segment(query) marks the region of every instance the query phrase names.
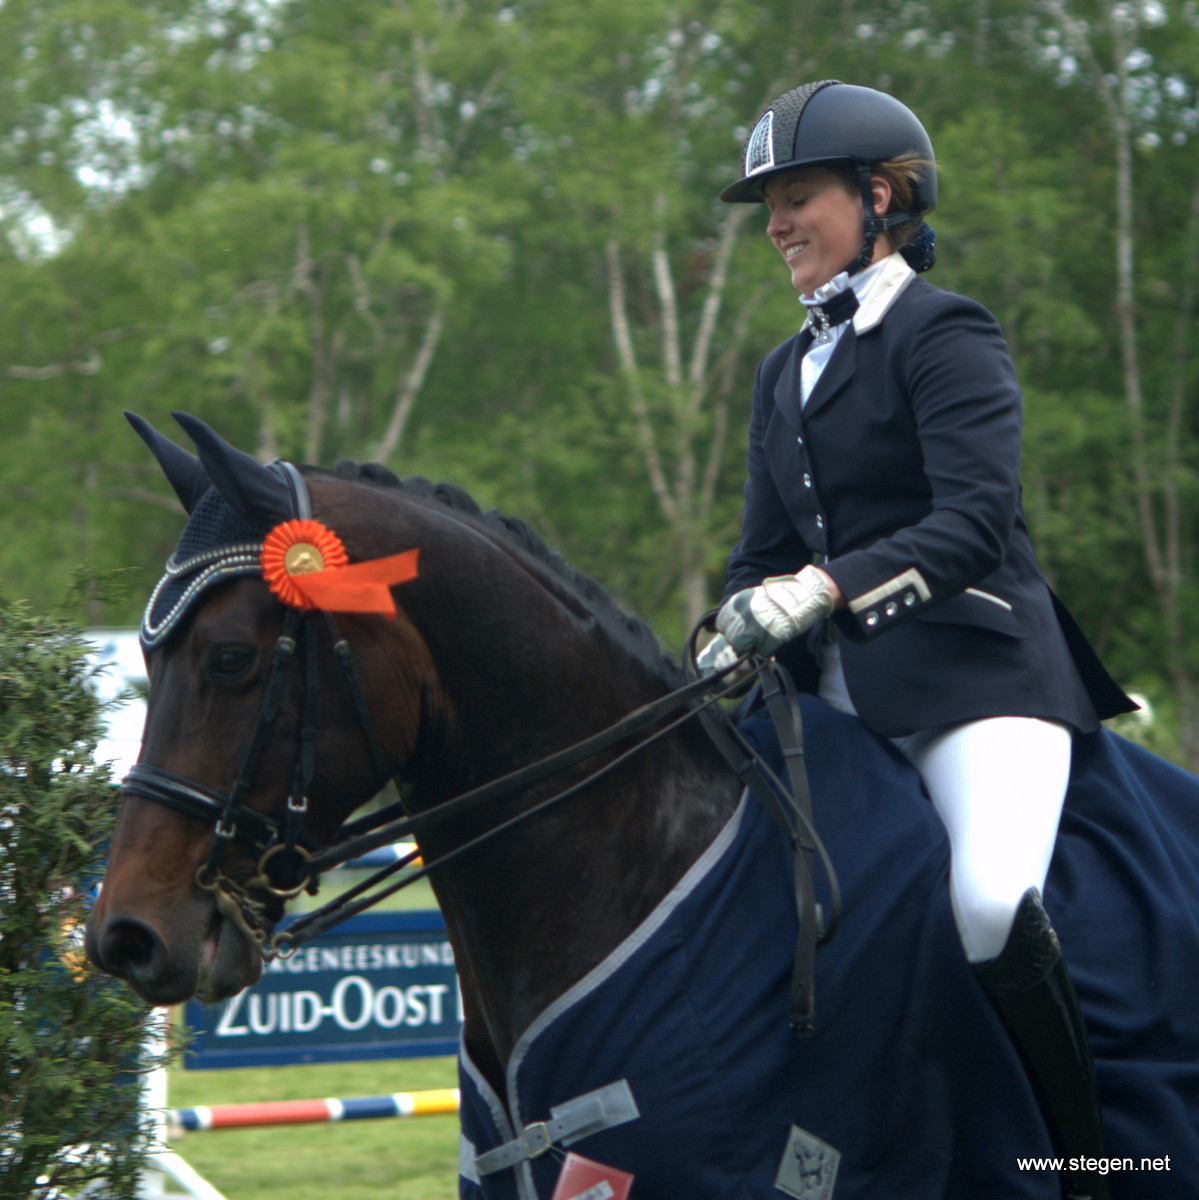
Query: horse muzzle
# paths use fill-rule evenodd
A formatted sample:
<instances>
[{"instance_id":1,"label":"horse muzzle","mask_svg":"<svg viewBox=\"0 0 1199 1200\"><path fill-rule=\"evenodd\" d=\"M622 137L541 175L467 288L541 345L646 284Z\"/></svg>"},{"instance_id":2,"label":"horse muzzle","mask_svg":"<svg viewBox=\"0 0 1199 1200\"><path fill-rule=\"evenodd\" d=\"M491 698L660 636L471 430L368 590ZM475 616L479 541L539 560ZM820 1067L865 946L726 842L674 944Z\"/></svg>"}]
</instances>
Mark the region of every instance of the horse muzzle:
<instances>
[{"instance_id":1,"label":"horse muzzle","mask_svg":"<svg viewBox=\"0 0 1199 1200\"><path fill-rule=\"evenodd\" d=\"M173 1005L194 997L209 1003L225 999L257 981L262 969L258 949L237 924L223 916L209 897L186 905L197 910L177 913L170 923L116 908L109 912L99 901L88 922L84 944L88 958L98 968L127 982L142 999L154 1005ZM185 931L172 936L175 926Z\"/></svg>"}]
</instances>

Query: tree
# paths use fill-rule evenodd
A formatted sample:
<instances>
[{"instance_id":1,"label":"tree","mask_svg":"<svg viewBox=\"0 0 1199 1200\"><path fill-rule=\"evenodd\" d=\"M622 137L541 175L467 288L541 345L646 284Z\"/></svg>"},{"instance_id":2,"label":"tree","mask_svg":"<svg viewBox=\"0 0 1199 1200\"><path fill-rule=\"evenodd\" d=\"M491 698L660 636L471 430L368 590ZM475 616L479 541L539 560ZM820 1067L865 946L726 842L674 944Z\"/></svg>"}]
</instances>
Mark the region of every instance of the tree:
<instances>
[{"instance_id":1,"label":"tree","mask_svg":"<svg viewBox=\"0 0 1199 1200\"><path fill-rule=\"evenodd\" d=\"M57 618L36 618L22 604L0 600L0 1175L4 1196L36 1196L41 1186L68 1191L94 1180L103 1185L97 1195L133 1198L146 1147L139 1097L144 1010L124 985L93 975L84 961L80 941L88 894L102 870L103 849L115 817L115 788L91 759L100 729L99 705L90 687L85 643L69 623Z\"/></svg>"},{"instance_id":2,"label":"tree","mask_svg":"<svg viewBox=\"0 0 1199 1200\"><path fill-rule=\"evenodd\" d=\"M1172 104L1192 94L1199 80L1194 67L1199 38L1184 14L1155 3L1100 3L1085 19L1065 0L1052 0L1049 10L1078 77L1098 100L1112 159L1112 210L1114 214L1115 299L1113 318L1130 433L1129 455L1145 570L1156 599L1166 671L1179 709L1184 752L1192 766L1199 768L1199 661L1194 654L1196 577L1191 547L1198 524L1194 504L1196 459L1184 442L1184 430L1195 431L1194 370L1187 351L1195 328L1195 298L1199 258L1199 169L1192 154L1180 154L1196 130L1194 110ZM1147 319L1138 296L1137 254L1142 237L1137 214L1136 164L1138 144L1149 151L1163 144L1162 128L1168 133L1168 153L1192 180L1189 203L1178 204L1168 221L1182 236L1167 271L1175 312L1165 344L1166 367L1148 378L1144 366Z\"/></svg>"},{"instance_id":3,"label":"tree","mask_svg":"<svg viewBox=\"0 0 1199 1200\"><path fill-rule=\"evenodd\" d=\"M129 407L166 426L169 409L191 410L267 458L385 457L396 470L452 478L489 503L526 516L677 645L694 615L719 594L727 551L736 538L754 362L803 319L753 213L715 200L736 173L742 141L763 103L803 80L832 77L891 90L922 116L942 165L937 284L974 296L997 313L1011 344L1026 398L1026 505L1047 573L1120 678L1173 710L1193 703L1196 563L1195 251L1199 210L1195 25L1183 0L944 0L941 4L797 5L786 0L519 0L291 0L283 5L247 0L9 0L0 9L0 430L8 453L0 479L0 575L39 602L57 596L77 563L132 566L130 595L146 593L177 536L179 515L119 416ZM91 612L92 620L134 620L134 600Z\"/></svg>"},{"instance_id":4,"label":"tree","mask_svg":"<svg viewBox=\"0 0 1199 1200\"><path fill-rule=\"evenodd\" d=\"M161 422L170 409L189 409L270 457L329 462L342 455L395 459L448 327L461 338L456 292L496 278L508 258L498 224L520 204L493 189L491 201L470 176L507 151L491 122L501 72L491 60L481 84L476 70L504 29L494 16L459 4L223 5L180 1L162 5L15 4L0 9L15 74L7 83L14 145L26 148L7 160L11 193L28 196L10 219L10 233L33 211L50 211L62 238L52 254L3 261L5 295L17 298L0 323L0 420L14 465L0 484L19 523L0 549L0 572L38 597L51 595L81 560L103 568L136 561L146 587L171 545L168 524L145 506L155 494L119 413L127 407ZM61 91L48 82L61 67Z\"/></svg>"}]
</instances>

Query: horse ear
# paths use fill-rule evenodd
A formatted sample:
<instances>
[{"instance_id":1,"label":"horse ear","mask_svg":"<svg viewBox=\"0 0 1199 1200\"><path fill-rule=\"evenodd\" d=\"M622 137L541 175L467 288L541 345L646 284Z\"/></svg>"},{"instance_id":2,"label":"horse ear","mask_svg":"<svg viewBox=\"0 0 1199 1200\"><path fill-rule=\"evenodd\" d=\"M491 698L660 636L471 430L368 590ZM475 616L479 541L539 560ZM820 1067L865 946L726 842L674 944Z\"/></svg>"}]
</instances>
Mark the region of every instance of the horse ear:
<instances>
[{"instance_id":1,"label":"horse ear","mask_svg":"<svg viewBox=\"0 0 1199 1200\"><path fill-rule=\"evenodd\" d=\"M203 467L216 490L237 512L246 517L279 520L287 519L291 514L291 495L282 477L250 456L226 442L202 421L185 413L173 412L173 416L195 443Z\"/></svg>"},{"instance_id":2,"label":"horse ear","mask_svg":"<svg viewBox=\"0 0 1199 1200\"><path fill-rule=\"evenodd\" d=\"M125 411L126 418L151 451L180 500L186 512L191 513L194 505L211 484L199 459L160 434L146 421L137 414Z\"/></svg>"}]
</instances>

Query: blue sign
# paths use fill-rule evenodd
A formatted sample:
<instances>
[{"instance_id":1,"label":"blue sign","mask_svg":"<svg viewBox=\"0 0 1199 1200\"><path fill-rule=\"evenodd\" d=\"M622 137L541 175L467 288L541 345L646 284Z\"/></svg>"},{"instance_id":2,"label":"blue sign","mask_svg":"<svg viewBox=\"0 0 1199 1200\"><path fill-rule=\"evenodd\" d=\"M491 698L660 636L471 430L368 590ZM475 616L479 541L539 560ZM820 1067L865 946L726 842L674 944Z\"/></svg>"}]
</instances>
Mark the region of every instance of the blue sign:
<instances>
[{"instance_id":1,"label":"blue sign","mask_svg":"<svg viewBox=\"0 0 1199 1200\"><path fill-rule=\"evenodd\" d=\"M292 957L269 962L256 985L215 1006L188 1001L183 1016L194 1035L184 1059L187 1068L206 1069L455 1054L463 1018L453 956L442 916L438 911L364 913L301 946Z\"/></svg>"}]
</instances>

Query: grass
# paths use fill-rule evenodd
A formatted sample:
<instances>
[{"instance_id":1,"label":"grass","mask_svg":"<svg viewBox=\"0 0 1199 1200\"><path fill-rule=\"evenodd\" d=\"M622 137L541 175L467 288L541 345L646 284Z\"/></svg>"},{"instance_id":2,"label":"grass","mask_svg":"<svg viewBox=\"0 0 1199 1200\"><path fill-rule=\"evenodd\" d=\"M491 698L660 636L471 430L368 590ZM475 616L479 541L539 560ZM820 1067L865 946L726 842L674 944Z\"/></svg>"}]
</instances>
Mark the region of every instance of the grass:
<instances>
[{"instance_id":1,"label":"grass","mask_svg":"<svg viewBox=\"0 0 1199 1200\"><path fill-rule=\"evenodd\" d=\"M342 1200L457 1200L458 1118L451 1115L205 1131L186 1134L172 1142L172 1148L230 1200ZM172 1108L255 1101L364 1096L457 1086L454 1058L419 1058L415 1059L212 1071L173 1070L169 1077L169 1102Z\"/></svg>"}]
</instances>

